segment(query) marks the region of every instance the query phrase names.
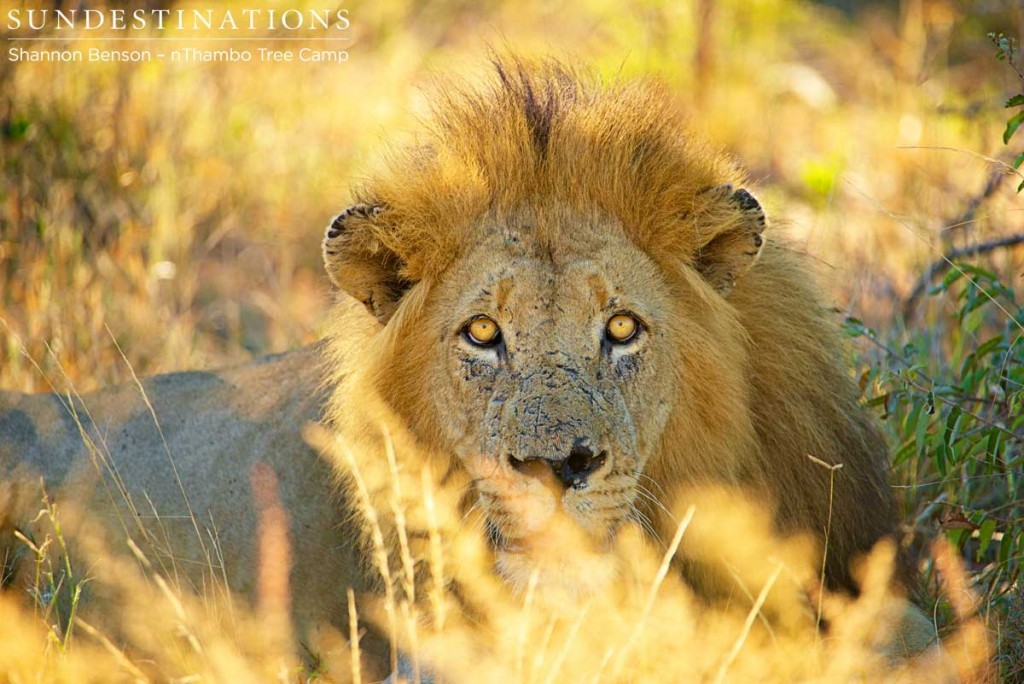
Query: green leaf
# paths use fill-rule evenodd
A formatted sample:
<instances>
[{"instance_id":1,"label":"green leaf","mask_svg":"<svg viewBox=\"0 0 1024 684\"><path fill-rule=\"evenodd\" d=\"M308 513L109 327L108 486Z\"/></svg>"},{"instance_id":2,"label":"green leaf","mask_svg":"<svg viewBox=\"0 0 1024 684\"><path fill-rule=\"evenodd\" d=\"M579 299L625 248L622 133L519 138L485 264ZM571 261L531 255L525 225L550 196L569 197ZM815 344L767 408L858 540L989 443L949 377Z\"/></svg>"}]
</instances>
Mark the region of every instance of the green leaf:
<instances>
[{"instance_id":1,"label":"green leaf","mask_svg":"<svg viewBox=\"0 0 1024 684\"><path fill-rule=\"evenodd\" d=\"M921 410L918 416L915 428L915 436L917 455L919 458L925 453L927 442L927 430L931 420L931 416L927 410Z\"/></svg>"},{"instance_id":2,"label":"green leaf","mask_svg":"<svg viewBox=\"0 0 1024 684\"><path fill-rule=\"evenodd\" d=\"M993 429L989 433L986 449L986 452L991 469L995 470L998 464L1002 443L1002 434L999 430Z\"/></svg>"},{"instance_id":3,"label":"green leaf","mask_svg":"<svg viewBox=\"0 0 1024 684\"><path fill-rule=\"evenodd\" d=\"M957 435L959 426L959 422L962 412L959 406L953 406L947 419L943 439L945 445L952 455L952 447Z\"/></svg>"},{"instance_id":4,"label":"green leaf","mask_svg":"<svg viewBox=\"0 0 1024 684\"><path fill-rule=\"evenodd\" d=\"M955 528L946 530L946 536L950 543L959 551L961 551L963 543L971 536L971 530L960 528Z\"/></svg>"},{"instance_id":5,"label":"green leaf","mask_svg":"<svg viewBox=\"0 0 1024 684\"><path fill-rule=\"evenodd\" d=\"M4 126L3 131L3 136L13 141L19 141L24 139L27 135L30 125L29 120L19 116L15 116L11 121Z\"/></svg>"},{"instance_id":6,"label":"green leaf","mask_svg":"<svg viewBox=\"0 0 1024 684\"><path fill-rule=\"evenodd\" d=\"M970 460L975 467L974 472L978 472L978 468L985 465L984 461L982 457L985 452L986 443L983 436L981 438L968 440L969 445L966 450L960 449L964 460Z\"/></svg>"},{"instance_id":7,"label":"green leaf","mask_svg":"<svg viewBox=\"0 0 1024 684\"><path fill-rule=\"evenodd\" d=\"M967 263L957 263L958 268L969 274L976 276L976 278L984 279L998 284L999 278L995 273L977 264Z\"/></svg>"},{"instance_id":8,"label":"green leaf","mask_svg":"<svg viewBox=\"0 0 1024 684\"><path fill-rule=\"evenodd\" d=\"M915 443L911 441L908 441L896 452L893 458L893 465L898 466L907 461L912 453L914 453Z\"/></svg>"},{"instance_id":9,"label":"green leaf","mask_svg":"<svg viewBox=\"0 0 1024 684\"><path fill-rule=\"evenodd\" d=\"M1015 95L1008 99L1005 105L1006 108L1010 108L1018 106L1024 105L1024 93Z\"/></svg>"},{"instance_id":10,"label":"green leaf","mask_svg":"<svg viewBox=\"0 0 1024 684\"><path fill-rule=\"evenodd\" d=\"M976 358L980 358L994 352L1002 349L1004 341L1003 336L998 336L990 339L979 345L974 354Z\"/></svg>"},{"instance_id":11,"label":"green leaf","mask_svg":"<svg viewBox=\"0 0 1024 684\"><path fill-rule=\"evenodd\" d=\"M965 275L963 270L957 268L953 268L948 271L941 284L941 291L948 290L951 285Z\"/></svg>"},{"instance_id":12,"label":"green leaf","mask_svg":"<svg viewBox=\"0 0 1024 684\"><path fill-rule=\"evenodd\" d=\"M912 400L911 399L909 410L902 426L903 434L906 438L912 435L916 427L919 416L921 412L921 404Z\"/></svg>"},{"instance_id":13,"label":"green leaf","mask_svg":"<svg viewBox=\"0 0 1024 684\"><path fill-rule=\"evenodd\" d=\"M981 523L979 530L979 539L980 545L978 551L978 558L979 562L988 548L996 528L996 521L992 519L986 519Z\"/></svg>"},{"instance_id":14,"label":"green leaf","mask_svg":"<svg viewBox=\"0 0 1024 684\"><path fill-rule=\"evenodd\" d=\"M990 301L986 298L978 300L978 306L972 308L962 325L963 329L969 334L973 336L985 321L985 312L980 308Z\"/></svg>"},{"instance_id":15,"label":"green leaf","mask_svg":"<svg viewBox=\"0 0 1024 684\"><path fill-rule=\"evenodd\" d=\"M966 355L964 362L961 368L961 377L962 386L967 387L971 386L970 382L973 380L973 377L968 377L978 361L979 360L975 351Z\"/></svg>"},{"instance_id":16,"label":"green leaf","mask_svg":"<svg viewBox=\"0 0 1024 684\"><path fill-rule=\"evenodd\" d=\"M944 443L940 443L934 452L933 459L938 473L944 480L948 473L947 463L953 459L947 451L947 447Z\"/></svg>"},{"instance_id":17,"label":"green leaf","mask_svg":"<svg viewBox=\"0 0 1024 684\"><path fill-rule=\"evenodd\" d=\"M1013 168L1019 168L1024 161L1024 151L1015 157L1012 163Z\"/></svg>"},{"instance_id":18,"label":"green leaf","mask_svg":"<svg viewBox=\"0 0 1024 684\"><path fill-rule=\"evenodd\" d=\"M1007 532L1004 535L1000 544L998 559L999 563L1004 564L1009 560L1013 552L1013 545L1014 535Z\"/></svg>"},{"instance_id":19,"label":"green leaf","mask_svg":"<svg viewBox=\"0 0 1024 684\"><path fill-rule=\"evenodd\" d=\"M1004 144L1008 144L1011 138L1024 121L1024 110L1016 114L1007 121L1006 128L1003 135Z\"/></svg>"},{"instance_id":20,"label":"green leaf","mask_svg":"<svg viewBox=\"0 0 1024 684\"><path fill-rule=\"evenodd\" d=\"M866 406L872 407L884 405L888 402L891 395L891 393L886 393L872 398L866 402Z\"/></svg>"}]
</instances>

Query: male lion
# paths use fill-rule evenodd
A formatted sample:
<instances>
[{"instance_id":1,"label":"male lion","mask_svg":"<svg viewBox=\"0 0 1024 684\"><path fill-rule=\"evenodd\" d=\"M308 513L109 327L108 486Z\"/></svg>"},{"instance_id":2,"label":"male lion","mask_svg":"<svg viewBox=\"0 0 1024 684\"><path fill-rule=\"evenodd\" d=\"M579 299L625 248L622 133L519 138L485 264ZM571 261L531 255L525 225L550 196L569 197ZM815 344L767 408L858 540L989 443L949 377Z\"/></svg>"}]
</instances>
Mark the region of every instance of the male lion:
<instances>
[{"instance_id":1,"label":"male lion","mask_svg":"<svg viewBox=\"0 0 1024 684\"><path fill-rule=\"evenodd\" d=\"M93 462L117 487L94 489L93 502L132 534L141 534L157 559L211 562L204 528L216 528L224 574L233 590L254 592L257 526L246 475L258 460L277 471L294 542L293 611L302 628L324 621L346 625L345 589L362 581L353 534L337 524L350 518L351 498L334 500L325 467L299 437L304 424L321 416L350 452L357 472L385 468L381 421L399 446L424 453L442 484L463 486L463 508L482 514L500 576L521 590L540 572L540 584L585 594L610 581L539 563L549 531L566 522L598 554L612 543L625 522L641 522L653 536L672 536L668 497L723 485L764 503L778 535L808 534L828 546L823 575L830 588L857 592L850 565L879 541L895 538L898 520L885 478L886 445L862 407L842 360L836 327L799 253L765 237L766 215L729 159L690 137L667 93L646 81L596 85L559 65L505 61L484 88L450 87L439 96L431 124L356 190L356 202L329 225L322 247L328 276L341 292L327 345L225 371L166 376L130 386L75 399L0 394L0 473L20 469L42 473L56 487ZM730 590L713 557L685 557L685 575L710 597ZM23 525L35 502L7 481L0 489L0 532ZM908 626L903 637L910 652L924 648L931 635ZM141 531L151 513L165 516L157 536ZM376 509L388 510L386 487L369 493Z\"/></svg>"},{"instance_id":2,"label":"male lion","mask_svg":"<svg viewBox=\"0 0 1024 684\"><path fill-rule=\"evenodd\" d=\"M832 589L856 592L852 562L882 540L896 538L897 515L886 481L886 444L862 407L843 361L834 317L822 302L803 255L765 237L766 215L729 159L691 138L666 92L647 82L596 85L555 63L531 65L515 60L495 63L495 76L485 87L450 87L442 93L424 132L389 157L355 192L356 203L329 225L322 247L328 275L345 296L336 311L329 347L335 369L327 419L355 454L349 467L362 473L387 470L377 422L402 435L394 452L417 449L446 481L462 477L464 510L482 513L499 574L520 591L537 577L541 587L590 592L608 578L593 578L566 553L546 564L553 527L565 518L592 549L606 548L623 524L633 520L667 541L676 527L659 499L680 493L684 499L724 485L770 505L776 534L809 533L827 550L823 578ZM685 557L682 561L690 581L711 596L728 593L733 583L712 556ZM391 493L384 476L370 505L387 512ZM924 633L904 637L913 651L932 638ZM902 567L896 579L910 590L909 571Z\"/></svg>"}]
</instances>

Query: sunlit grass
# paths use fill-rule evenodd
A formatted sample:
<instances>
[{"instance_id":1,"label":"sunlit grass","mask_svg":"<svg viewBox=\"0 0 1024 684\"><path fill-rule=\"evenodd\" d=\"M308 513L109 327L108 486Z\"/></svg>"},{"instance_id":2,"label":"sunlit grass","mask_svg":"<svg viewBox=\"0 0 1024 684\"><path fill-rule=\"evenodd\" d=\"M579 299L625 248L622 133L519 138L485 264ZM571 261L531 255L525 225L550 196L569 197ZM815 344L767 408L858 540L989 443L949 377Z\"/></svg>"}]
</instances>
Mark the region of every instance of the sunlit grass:
<instances>
[{"instance_id":1,"label":"sunlit grass","mask_svg":"<svg viewBox=\"0 0 1024 684\"><path fill-rule=\"evenodd\" d=\"M762 509L744 507L737 495L707 493L682 510L673 506L678 522L674 537L665 549L654 548L635 530L625 529L612 551L596 555L577 543L567 527L558 552L586 557L582 572L613 564L617 579L598 593L572 596L548 591L535 579L524 594L513 594L493 573L482 533L464 525L457 494L416 469L417 457L397 452L389 467L374 472L360 469L365 460L327 431L312 429L309 436L336 458L348 464L370 532L371 572L379 573L383 590L366 615L392 640L391 667L412 681L428 676L451 682L558 682L702 681L877 682L991 681L990 648L962 567L946 543L937 544L934 550L946 593L958 614L957 626L943 636L943 648L911 660L890 657L904 599L891 593L892 546L877 547L858 570L862 593L856 598L819 591L813 566L801 567L805 542L774 537ZM321 643L322 653L298 650L287 619L289 551L284 513L277 499L273 473L265 469L252 473L260 519L260 584L255 607L233 606L182 589L151 562L133 541L117 541L80 511L59 510L48 500L41 501L40 541L28 543L36 569L30 601L9 592L0 595L0 614L13 630L0 649L0 675L7 681L363 681L353 596L348 599L353 627L348 635L333 634ZM736 584L732 599L711 604L693 594L672 569L679 551L723 555ZM51 606L64 583L74 612L82 583L95 587L83 614L55 615ZM389 500L388 510L374 509L371 502ZM59 522L64 515L77 522L66 530ZM74 569L64 550L76 546ZM819 614L829 626L824 633L817 628Z\"/></svg>"},{"instance_id":2,"label":"sunlit grass","mask_svg":"<svg viewBox=\"0 0 1024 684\"><path fill-rule=\"evenodd\" d=\"M825 8L788 0L720 1L707 24L683 3L421 3L390 1L349 3L355 29L348 65L57 65L0 63L0 386L6 389L67 392L69 409L87 390L157 372L222 365L320 338L328 308L318 249L321 227L347 200L347 188L393 130L407 128L422 105L430 74L480 69L489 44L582 59L608 78L655 74L670 82L700 132L730 150L750 172L780 230L814 258L840 307L883 329L901 327L898 314L923 265L947 248L1022 229L1024 213L1008 182L964 225L955 225L1005 152L999 138L1005 118L998 105L1011 77L999 70L982 32L1007 22L1010 13L943 3L904 3L898 16L868 14L853 22ZM452 565L482 575L479 548L455 552L439 541L447 501L437 491L429 544L417 557L406 541L396 566L376 558L385 589L379 621L410 653L457 679L513 672L522 681L558 681L584 671L599 679L630 663L636 680L766 676L830 682L841 676L926 678L930 671L894 670L872 650L866 626L879 622L886 600L881 579L855 603L833 596L816 606L842 637L823 643L812 629L782 636L749 616L769 577L777 577L764 599L770 601L788 572L773 564L759 569L744 608L709 613L669 574L658 589L658 607L644 611L664 556L639 549L635 596L543 616L535 600L513 600L484 578L478 591L496 604L484 639L438 586ZM142 558L125 543L90 531L67 533L56 526L67 512L39 499L39 509L52 534L24 541L38 576L32 597L0 594L0 623L19 639L0 639L0 660L10 681L99 681L196 677L216 681L292 680L314 671L337 682L362 677L351 632L314 668L283 625L180 587L162 560ZM964 673L986 652L977 621L968 621L946 650ZM939 299L918 313L939 359L949 346ZM118 608L107 622L77 615L79 591L110 596ZM1020 250L994 254L991 265L1011 283L1024 264ZM72 566L58 551L70 536L85 548L84 565ZM411 565L434 573L424 595L412 586ZM990 627L1012 652L1020 624ZM700 35L706 35L713 59L700 65L693 54ZM404 492L430 492L427 476L411 473ZM147 535L137 516L123 525L124 534ZM881 550L866 578L886 575ZM89 443L91 457L103 468L103 444ZM414 517L396 504L379 515ZM666 649L679 659L644 659ZM223 571L211 555L211 582ZM696 652L681 650L688 640L702 643ZM285 591L268 578L268 595ZM948 576L963 578L947 559Z\"/></svg>"},{"instance_id":3,"label":"sunlit grass","mask_svg":"<svg viewBox=\"0 0 1024 684\"><path fill-rule=\"evenodd\" d=\"M428 74L481 69L489 45L551 53L592 63L606 78L655 74L673 84L699 131L733 151L762 189L770 214L824 266L823 271L845 305L884 316L940 246L1022 225L1007 193L999 193L969 225L943 232L985 182L991 166L976 154L1000 155L1000 111L979 106L1005 87L985 42L950 31L961 15L936 11L891 29L880 20L855 27L823 8L779 0L717 4L710 28L713 75L700 88L692 59L697 16L681 6L644 3L524 4L474 7L438 4L419 12L403 1L352 5L353 37L348 64L1 64L0 77L6 102L0 246L0 314L44 365L59 362L83 390L126 379L104 329L109 325L141 374L242 360L254 352L290 347L317 339L327 307L317 248L319 229L346 201L347 188L384 139L408 126L425 96ZM4 347L4 387L42 390L42 381L9 338Z\"/></svg>"}]
</instances>

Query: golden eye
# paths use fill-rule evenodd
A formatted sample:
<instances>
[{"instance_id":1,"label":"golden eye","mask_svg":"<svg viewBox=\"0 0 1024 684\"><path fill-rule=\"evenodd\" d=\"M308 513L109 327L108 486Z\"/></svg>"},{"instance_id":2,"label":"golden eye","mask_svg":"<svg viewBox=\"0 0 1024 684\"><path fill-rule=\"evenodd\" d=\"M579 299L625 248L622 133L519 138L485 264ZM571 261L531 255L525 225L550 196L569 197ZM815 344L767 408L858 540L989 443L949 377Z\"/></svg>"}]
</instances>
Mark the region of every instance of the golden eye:
<instances>
[{"instance_id":1,"label":"golden eye","mask_svg":"<svg viewBox=\"0 0 1024 684\"><path fill-rule=\"evenodd\" d=\"M475 344L481 346L490 346L496 344L500 339L500 330L496 322L490 318L485 316L481 316L472 320L466 328L466 334L470 341Z\"/></svg>"},{"instance_id":2,"label":"golden eye","mask_svg":"<svg viewBox=\"0 0 1024 684\"><path fill-rule=\"evenodd\" d=\"M633 316L626 314L616 314L610 318L606 326L606 334L611 341L618 343L624 343L629 341L636 335L639 325L637 321Z\"/></svg>"}]
</instances>

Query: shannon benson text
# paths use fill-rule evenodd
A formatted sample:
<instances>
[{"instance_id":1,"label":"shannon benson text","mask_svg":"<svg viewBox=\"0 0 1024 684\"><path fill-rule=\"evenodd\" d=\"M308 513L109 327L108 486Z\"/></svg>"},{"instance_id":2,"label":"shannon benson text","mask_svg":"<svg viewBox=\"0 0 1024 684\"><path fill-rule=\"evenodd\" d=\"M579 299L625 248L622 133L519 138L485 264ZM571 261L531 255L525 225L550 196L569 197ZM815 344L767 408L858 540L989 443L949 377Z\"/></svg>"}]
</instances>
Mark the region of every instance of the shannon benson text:
<instances>
[{"instance_id":1,"label":"shannon benson text","mask_svg":"<svg viewBox=\"0 0 1024 684\"><path fill-rule=\"evenodd\" d=\"M13 62L57 62L62 63L85 62L142 62L167 60L173 62L260 62L279 63L300 62L323 63L343 63L349 60L349 52L342 50L303 48L298 50L261 48L253 49L201 49L189 47L155 51L150 49L128 50L114 50L97 48L41 50L12 47L8 49L8 59Z\"/></svg>"},{"instance_id":2,"label":"shannon benson text","mask_svg":"<svg viewBox=\"0 0 1024 684\"><path fill-rule=\"evenodd\" d=\"M8 49L8 59L13 62L144 62L153 60L153 54L151 50L111 50L96 48L82 49L28 50L18 47L13 47Z\"/></svg>"}]
</instances>

